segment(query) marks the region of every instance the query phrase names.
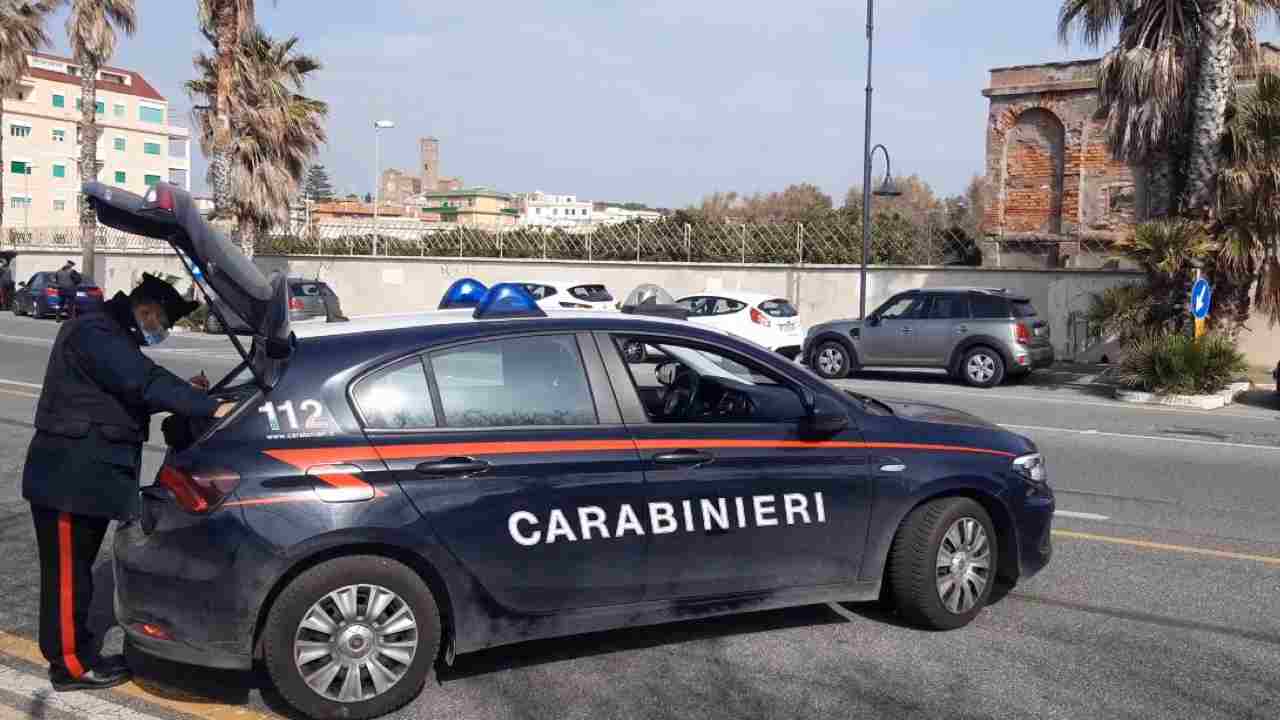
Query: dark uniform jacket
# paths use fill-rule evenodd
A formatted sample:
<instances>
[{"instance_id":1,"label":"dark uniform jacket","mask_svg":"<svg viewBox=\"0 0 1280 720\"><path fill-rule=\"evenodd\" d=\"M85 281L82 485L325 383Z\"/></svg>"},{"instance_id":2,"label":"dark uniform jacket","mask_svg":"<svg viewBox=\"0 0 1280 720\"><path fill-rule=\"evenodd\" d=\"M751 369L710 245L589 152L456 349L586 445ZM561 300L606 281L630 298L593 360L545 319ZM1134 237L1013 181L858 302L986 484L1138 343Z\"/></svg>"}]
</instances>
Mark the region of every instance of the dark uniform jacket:
<instances>
[{"instance_id":1,"label":"dark uniform jacket","mask_svg":"<svg viewBox=\"0 0 1280 720\"><path fill-rule=\"evenodd\" d=\"M34 504L74 514L125 519L137 516L138 488L142 446L149 436L151 414L163 411L193 417L213 417L218 404L211 396L159 366L141 352L141 339L127 295L120 293L104 305L104 312L87 314L62 326L54 343L35 417L36 433L30 445L23 475L23 497Z\"/></svg>"}]
</instances>

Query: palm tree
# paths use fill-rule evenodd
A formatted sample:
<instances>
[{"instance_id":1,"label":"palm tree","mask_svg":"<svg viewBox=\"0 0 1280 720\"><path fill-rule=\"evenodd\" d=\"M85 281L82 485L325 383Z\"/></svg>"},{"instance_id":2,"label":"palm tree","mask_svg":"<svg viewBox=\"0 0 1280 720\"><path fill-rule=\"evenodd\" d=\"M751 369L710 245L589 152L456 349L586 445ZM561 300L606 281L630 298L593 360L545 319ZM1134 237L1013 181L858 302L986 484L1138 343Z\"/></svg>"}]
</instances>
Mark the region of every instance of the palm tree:
<instances>
[{"instance_id":1,"label":"palm tree","mask_svg":"<svg viewBox=\"0 0 1280 720\"><path fill-rule=\"evenodd\" d=\"M242 38L233 68L228 126L229 144L225 146L227 188L229 192L229 214L236 219L242 245L251 252L254 240L278 223L287 222L290 198L297 193L312 157L327 138L323 124L328 104L301 95L308 76L322 67L317 59L297 51L298 38L277 41L256 27ZM186 85L195 103L193 111L204 151L212 152L220 132L217 105L221 82L218 57L202 54L196 57L197 78Z\"/></svg>"},{"instance_id":2,"label":"palm tree","mask_svg":"<svg viewBox=\"0 0 1280 720\"><path fill-rule=\"evenodd\" d=\"M45 30L46 16L57 6L57 0L43 0L37 3L21 0L0 0L0 122L3 118L3 102L13 91L27 71L29 54L49 42ZM4 198L2 185L0 185L0 228L3 224ZM3 134L0 132L0 169L3 169Z\"/></svg>"},{"instance_id":3,"label":"palm tree","mask_svg":"<svg viewBox=\"0 0 1280 720\"><path fill-rule=\"evenodd\" d=\"M97 178L97 163L96 82L98 71L114 55L117 30L131 36L135 31L137 23L135 0L71 0L71 11L65 24L72 53L78 65L81 82L81 143L80 176L82 182ZM82 199L80 205L82 244L82 265L86 274L93 274L95 266L96 217L90 205Z\"/></svg>"},{"instance_id":4,"label":"palm tree","mask_svg":"<svg viewBox=\"0 0 1280 720\"><path fill-rule=\"evenodd\" d=\"M1237 284L1245 288L1256 278L1254 304L1269 315L1273 324L1280 320L1280 265L1277 242L1280 237L1280 75L1270 72L1259 73L1255 88L1238 96L1228 111L1222 150L1224 161L1218 180L1218 202L1219 216L1227 228L1219 262L1234 277L1247 279Z\"/></svg>"},{"instance_id":5,"label":"palm tree","mask_svg":"<svg viewBox=\"0 0 1280 720\"><path fill-rule=\"evenodd\" d=\"M1280 0L1064 0L1059 13L1058 32L1064 44L1076 33L1087 46L1097 48L1115 33L1117 44L1104 55L1099 72L1100 101L1105 114L1108 146L1115 158L1152 169L1151 189L1153 215L1164 215L1178 195L1184 208L1200 209L1210 202L1227 100L1234 85L1234 70L1239 61L1252 62L1257 52L1256 34L1260 13L1280 11Z\"/></svg>"}]
</instances>

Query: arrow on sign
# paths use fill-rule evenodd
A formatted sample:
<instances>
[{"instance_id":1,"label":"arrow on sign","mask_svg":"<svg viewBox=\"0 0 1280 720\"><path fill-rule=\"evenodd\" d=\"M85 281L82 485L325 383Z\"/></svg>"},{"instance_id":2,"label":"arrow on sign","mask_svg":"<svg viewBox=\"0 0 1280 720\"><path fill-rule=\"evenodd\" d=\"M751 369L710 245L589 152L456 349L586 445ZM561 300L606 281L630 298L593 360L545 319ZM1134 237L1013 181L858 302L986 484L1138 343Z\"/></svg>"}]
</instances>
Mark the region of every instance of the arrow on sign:
<instances>
[{"instance_id":1,"label":"arrow on sign","mask_svg":"<svg viewBox=\"0 0 1280 720\"><path fill-rule=\"evenodd\" d=\"M1208 287L1202 285L1194 301L1195 314L1200 314L1204 311Z\"/></svg>"}]
</instances>

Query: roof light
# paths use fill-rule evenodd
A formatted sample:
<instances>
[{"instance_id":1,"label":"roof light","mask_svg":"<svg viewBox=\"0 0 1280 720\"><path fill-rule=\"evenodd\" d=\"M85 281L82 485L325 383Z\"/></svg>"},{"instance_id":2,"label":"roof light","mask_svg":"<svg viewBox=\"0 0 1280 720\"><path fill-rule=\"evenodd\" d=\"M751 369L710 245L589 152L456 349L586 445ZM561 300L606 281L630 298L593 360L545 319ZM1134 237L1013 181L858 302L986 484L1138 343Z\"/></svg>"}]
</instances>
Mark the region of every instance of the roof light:
<instances>
[{"instance_id":1,"label":"roof light","mask_svg":"<svg viewBox=\"0 0 1280 720\"><path fill-rule=\"evenodd\" d=\"M487 288L480 282L470 278L463 278L453 283L445 293L437 309L445 310L476 307L487 292Z\"/></svg>"},{"instance_id":2,"label":"roof light","mask_svg":"<svg viewBox=\"0 0 1280 720\"><path fill-rule=\"evenodd\" d=\"M478 320L483 319L517 318L526 317L546 317L546 313L538 306L537 302L522 285L515 283L500 283L489 289L476 308L473 317Z\"/></svg>"}]
</instances>

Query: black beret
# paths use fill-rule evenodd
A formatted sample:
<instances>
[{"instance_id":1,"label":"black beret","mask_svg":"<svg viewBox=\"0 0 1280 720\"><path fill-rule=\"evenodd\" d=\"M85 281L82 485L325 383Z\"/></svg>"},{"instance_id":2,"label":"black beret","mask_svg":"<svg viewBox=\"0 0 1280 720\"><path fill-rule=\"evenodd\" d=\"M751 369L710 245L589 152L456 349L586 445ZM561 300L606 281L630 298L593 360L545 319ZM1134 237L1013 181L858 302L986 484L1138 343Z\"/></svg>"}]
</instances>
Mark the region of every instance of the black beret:
<instances>
[{"instance_id":1,"label":"black beret","mask_svg":"<svg viewBox=\"0 0 1280 720\"><path fill-rule=\"evenodd\" d=\"M198 302L185 300L172 285L148 273L144 273L142 283L132 291L130 298L135 303L146 301L161 305L164 309L171 325L200 307Z\"/></svg>"}]
</instances>

